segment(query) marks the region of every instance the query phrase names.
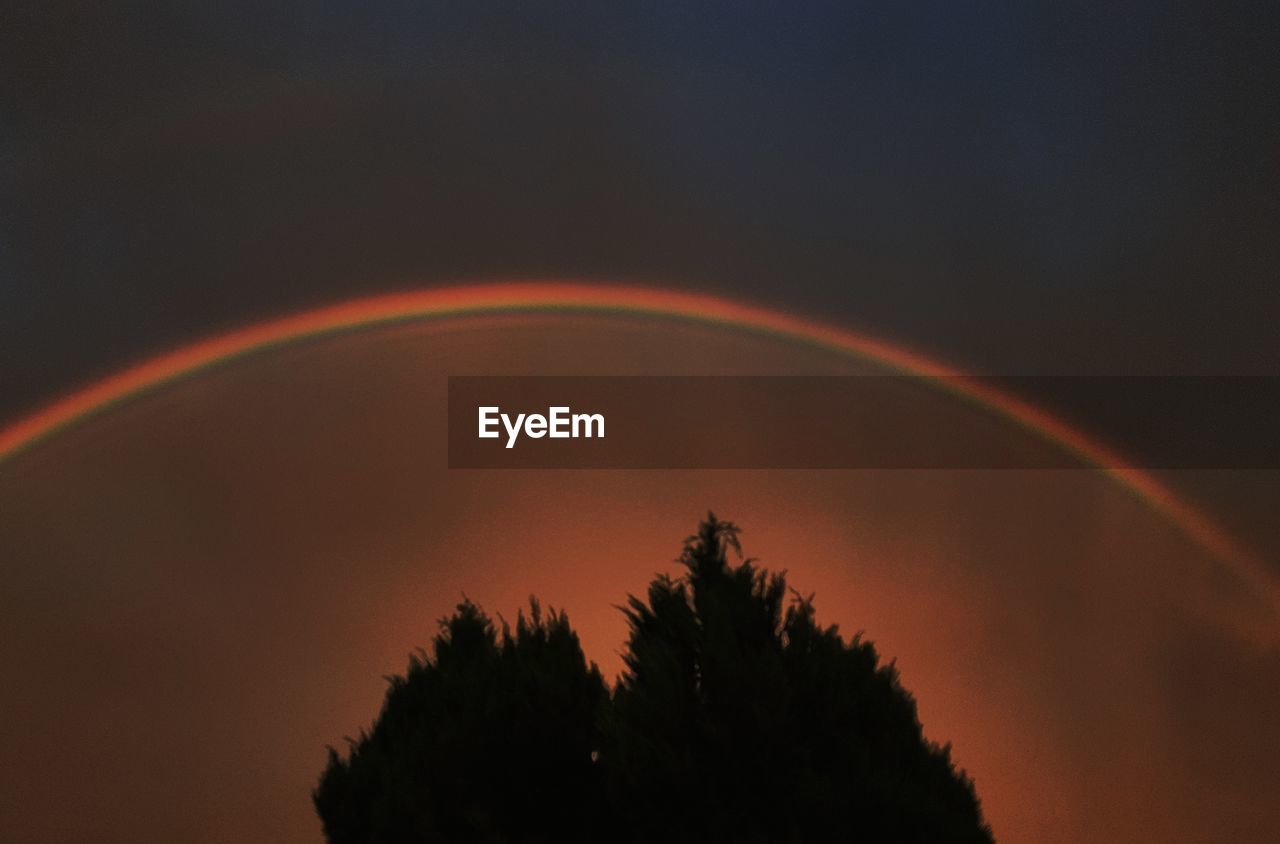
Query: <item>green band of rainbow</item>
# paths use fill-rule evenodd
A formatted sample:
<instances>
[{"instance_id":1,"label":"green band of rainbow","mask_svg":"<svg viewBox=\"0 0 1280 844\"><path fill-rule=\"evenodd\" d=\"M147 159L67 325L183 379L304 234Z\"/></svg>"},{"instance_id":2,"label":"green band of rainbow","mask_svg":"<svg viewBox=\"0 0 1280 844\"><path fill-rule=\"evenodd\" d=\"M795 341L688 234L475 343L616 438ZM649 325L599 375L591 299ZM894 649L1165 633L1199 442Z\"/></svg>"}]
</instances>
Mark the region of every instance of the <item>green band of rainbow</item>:
<instances>
[{"instance_id":1,"label":"green band of rainbow","mask_svg":"<svg viewBox=\"0 0 1280 844\"><path fill-rule=\"evenodd\" d=\"M981 405L1054 443L1104 471L1180 528L1188 537L1232 568L1275 606L1280 607L1280 589L1263 564L1198 510L1192 509L1149 474L1126 465L1118 454L1040 409L924 357L867 336L767 309L712 296L642 287L537 281L456 286L364 298L267 321L188 345L125 370L71 394L0 431L0 465L20 451L84 419L137 396L230 359L325 334L397 322L481 314L547 312L621 313L695 322L768 335L865 359L896 372L937 378L939 387Z\"/></svg>"}]
</instances>

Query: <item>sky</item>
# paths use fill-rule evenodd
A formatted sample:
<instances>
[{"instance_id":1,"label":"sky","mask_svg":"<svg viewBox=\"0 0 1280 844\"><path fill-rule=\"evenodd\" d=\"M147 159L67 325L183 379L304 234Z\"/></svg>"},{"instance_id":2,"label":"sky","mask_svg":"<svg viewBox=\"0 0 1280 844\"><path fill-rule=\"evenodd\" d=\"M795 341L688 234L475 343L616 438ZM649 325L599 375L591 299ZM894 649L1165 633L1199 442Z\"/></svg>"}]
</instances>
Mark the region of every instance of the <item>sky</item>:
<instances>
[{"instance_id":1,"label":"sky","mask_svg":"<svg viewBox=\"0 0 1280 844\"><path fill-rule=\"evenodd\" d=\"M18 3L0 37L4 116L0 124L0 419L12 419L71 387L191 339L261 318L362 294L509 275L622 279L731 294L862 328L977 372L1276 374L1280 345L1276 338L1280 119L1273 3L1073 5L1071 10L985 3L645 4L548 3L100 4Z\"/></svg>"},{"instance_id":2,"label":"sky","mask_svg":"<svg viewBox=\"0 0 1280 844\"><path fill-rule=\"evenodd\" d=\"M622 316L540 314L413 323L313 340L238 360L93 417L0 463L0 659L8 678L0 687L0 825L22 840L316 841L320 828L308 799L330 746L370 725L387 685L464 594L510 621L530 595L567 612L588 656L613 680L627 630L617 606L659 572L675 573L680 544L709 508L743 526L744 551L814 597L820 622L863 634L902 671L929 739L952 743L954 758L974 779L986 815L1001 842L1267 841L1280 826L1274 793L1280 786L1280 606L1109 475L1082 470L694 471L450 470L445 455L446 375L462 373L874 373L867 360L732 328ZM1014 425L939 391L932 396L939 418L968 420L1000 441ZM751 429L727 400L724 423Z\"/></svg>"},{"instance_id":3,"label":"sky","mask_svg":"<svg viewBox=\"0 0 1280 844\"><path fill-rule=\"evenodd\" d=\"M1013 374L1280 374L1280 53L1280 12L1269 2L1081 4L915 3L144 3L16 2L0 28L0 428L79 386L207 335L356 297L462 282L538 277L651 284L749 301L885 339L970 372ZM260 629L218 640L228 648L280 634L269 619L303 578L305 552L323 550L332 587L377 591L402 581L416 529L408 510L437 494L410 485L400 503L354 528L328 486L317 483L319 501L260 523L226 502L246 483L262 506L291 504L245 456L238 479L192 463L191 444L261 455L283 448L272 467L294 471L345 434L340 419L299 443L277 428L235 428L327 405L307 378L276 396L282 363L265 360L272 377L230 388L189 384L0 469L0 566L52 572L33 588L89 631L172 630L181 622L147 602L200 582L201 564L228 564L242 540L257 555L276 549L293 567L267 577ZM1276 690L1275 650L1242 649L1213 614L1208 636L1154 621L1162 665L1124 701L1175 700L1154 724L1225 740L1187 746L1179 764L1222 773L1219 795L1251 795L1265 760L1250 755L1236 768L1221 748L1245 748L1239 729ZM383 625L340 656L342 678L358 678L338 711L314 709L288 733L289 775L307 779L306 749L372 712L379 673L396 669L422 627ZM1280 472L1235 472L1182 477L1179 485L1279 568ZM92 549L129 561L128 537L96 521L111 514L161 532L148 554L210 542L175 577L149 556L101 621L92 595L67 586L92 567ZM653 513L646 554L679 541L706 495L674 497L622 479L599 498L616 516L629 483ZM924 566L937 573L999 547L997 571L1018 572L995 521L986 529L940 528ZM352 586L326 539L284 545L312 508L352 535L333 549L372 548L385 579ZM1088 541L1137 554L1143 572L1154 547L1181 559L1153 525L1138 552L1116 537L1092 487L1069 511L1095 514ZM1129 824L1176 791L1185 829L1213 828L1202 781L1175 778L1176 788L1137 798ZM889 561L907 560L908 514L848 493L885 534L872 544ZM759 496L716 487L783 557L771 484ZM194 605L213 615L233 611L239 590L261 586L238 568ZM331 634L308 628L254 668L262 678ZM1134 726L1096 711L1062 726L1045 751L1066 754L1085 725ZM451 353L487 372L513 359L509 336L486 351L467 344ZM200 514L211 496L233 511L211 514L214 526L259 530L223 549ZM251 801L259 819L296 794L284 774ZM1131 785L1163 733L1144 733L1116 780ZM964 576L960 594L1024 596L1006 580ZM901 480L922 499L943 525L969 493L930 495ZM1034 841L1044 816L1003 803L1002 819ZM208 423L178 434L167 426L201 408L243 435L239 440ZM250 694L232 708L263 720L262 736L279 716ZM1067 669L1016 699L1040 703L1072 675ZM1070 762L1079 783L1098 779L1100 762L1086 754ZM360 356L339 366L334 384L361 384ZM100 441L152 459L89 458ZM1100 631L1124 630L1114 603L1099 603ZM979 730L943 708L938 718L978 744ZM1094 794L1058 806L1085 826ZM128 673L103 681L130 712ZM235 395L247 415L229 418L210 395ZM964 678L943 673L925 684L960 695ZM642 579L658 564L637 551L627 576ZM898 649L928 663L930 648L903 635ZM892 628L894 615L857 601L849 606ZM219 732L228 767L245 738ZM300 681L324 689L325 674L302 662ZM303 604L331 608L335 597L316 586ZM821 537L853 544L868 537L830 528ZM555 557L549 539L529 539L539 561ZM150 453L142 445L164 430L177 439ZM1269 721L1252 738L1269 748L1277 735ZM463 539L435 536L423 548L455 548ZM1015 629L1041 645L1058 633ZM63 638L47 665L75 654ZM164 692L194 707L178 681ZM1011 763L998 747L982 763ZM382 387L412 383L413 368ZM1043 655L1031 645L1011 665ZM65 536L66 511L83 521ZM504 580L503 601L524 587Z\"/></svg>"}]
</instances>

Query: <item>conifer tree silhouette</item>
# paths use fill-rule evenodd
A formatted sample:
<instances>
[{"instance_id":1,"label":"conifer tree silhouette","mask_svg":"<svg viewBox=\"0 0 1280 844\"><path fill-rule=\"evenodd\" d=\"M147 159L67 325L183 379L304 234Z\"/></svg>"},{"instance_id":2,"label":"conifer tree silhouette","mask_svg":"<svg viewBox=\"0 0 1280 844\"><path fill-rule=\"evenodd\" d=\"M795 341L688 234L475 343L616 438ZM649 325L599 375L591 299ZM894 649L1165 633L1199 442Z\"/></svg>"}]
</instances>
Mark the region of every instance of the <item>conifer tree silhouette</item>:
<instances>
[{"instance_id":1,"label":"conifer tree silhouette","mask_svg":"<svg viewBox=\"0 0 1280 844\"><path fill-rule=\"evenodd\" d=\"M632 596L625 610L632 629L625 664L602 737L601 761L612 808L633 841L814 842L990 842L971 781L953 768L948 750L924 740L913 697L901 686L894 666L880 666L874 646L858 637L845 644L835 627L818 627L811 599L788 593L784 577L758 568L751 559L732 566L725 557L728 548L740 553L737 526L710 515L685 545L681 561L687 572L680 580L658 577L644 602Z\"/></svg>"},{"instance_id":2,"label":"conifer tree silhouette","mask_svg":"<svg viewBox=\"0 0 1280 844\"><path fill-rule=\"evenodd\" d=\"M748 559L732 565L728 550L741 557L737 527L710 514L683 547L681 577L657 576L644 599L631 596L623 609L630 627L623 672L610 696L595 666L588 664L563 612L543 616L537 603L500 637L480 609L466 601L444 623L431 656L413 658L406 676L394 678L374 728L353 742L347 758L332 750L314 799L329 841L517 842L586 841L655 844L662 842L991 842L971 780L953 767L948 748L925 740L913 700L892 665L881 665L874 645L856 636L847 643L834 628L817 625L812 600L789 591L782 574L771 574Z\"/></svg>"},{"instance_id":3,"label":"conifer tree silhouette","mask_svg":"<svg viewBox=\"0 0 1280 844\"><path fill-rule=\"evenodd\" d=\"M406 675L391 678L382 711L372 729L352 741L348 758L330 748L328 764L313 797L329 842L570 842L594 840L588 810L599 806L599 777L592 757L599 740L595 729L608 694L597 668L588 664L563 612L544 616L534 601L529 616L519 615L515 632L504 629L500 637L480 608L466 600L446 622L434 642L434 657L423 652L412 658Z\"/></svg>"}]
</instances>

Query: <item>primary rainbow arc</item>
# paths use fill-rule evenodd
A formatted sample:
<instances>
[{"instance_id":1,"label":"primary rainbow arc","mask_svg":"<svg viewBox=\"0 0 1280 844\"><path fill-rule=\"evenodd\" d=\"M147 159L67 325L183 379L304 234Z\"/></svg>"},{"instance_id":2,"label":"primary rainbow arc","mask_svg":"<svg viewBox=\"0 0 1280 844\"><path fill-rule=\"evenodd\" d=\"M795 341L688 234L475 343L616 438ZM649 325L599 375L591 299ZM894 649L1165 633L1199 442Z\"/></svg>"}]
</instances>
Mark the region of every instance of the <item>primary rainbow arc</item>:
<instances>
[{"instance_id":1,"label":"primary rainbow arc","mask_svg":"<svg viewBox=\"0 0 1280 844\"><path fill-rule=\"evenodd\" d=\"M0 430L0 464L40 441L80 421L144 393L232 359L307 338L394 322L501 313L555 312L622 313L724 326L735 330L761 333L862 358L902 373L936 378L940 387L982 405L1053 442L1109 474L1180 528L1189 538L1227 564L1274 604L1280 607L1280 589L1261 562L1203 514L1187 505L1150 474L1132 467L1112 450L1039 408L927 358L881 340L770 309L713 296L645 287L535 281L446 287L363 298L270 320L191 344L122 371L64 397Z\"/></svg>"}]
</instances>

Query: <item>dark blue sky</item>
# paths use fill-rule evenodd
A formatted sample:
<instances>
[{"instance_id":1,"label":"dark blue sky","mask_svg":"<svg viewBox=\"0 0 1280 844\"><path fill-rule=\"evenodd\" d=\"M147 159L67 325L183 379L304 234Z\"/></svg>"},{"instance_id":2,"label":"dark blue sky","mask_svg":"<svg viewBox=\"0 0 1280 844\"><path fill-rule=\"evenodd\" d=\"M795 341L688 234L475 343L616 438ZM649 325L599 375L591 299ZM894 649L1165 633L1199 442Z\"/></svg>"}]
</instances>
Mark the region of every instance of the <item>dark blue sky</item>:
<instances>
[{"instance_id":1,"label":"dark blue sky","mask_svg":"<svg viewBox=\"0 0 1280 844\"><path fill-rule=\"evenodd\" d=\"M354 295L477 277L547 275L650 281L746 297L877 333L978 371L1279 373L1280 259L1280 30L1275 3L1070 4L1055 10L1016 3L541 4L538 3L140 4L110 12L95 4L37 3L12 11L0 39L4 116L0 126L0 420L17 415L69 387L191 338L267 316Z\"/></svg>"}]
</instances>

